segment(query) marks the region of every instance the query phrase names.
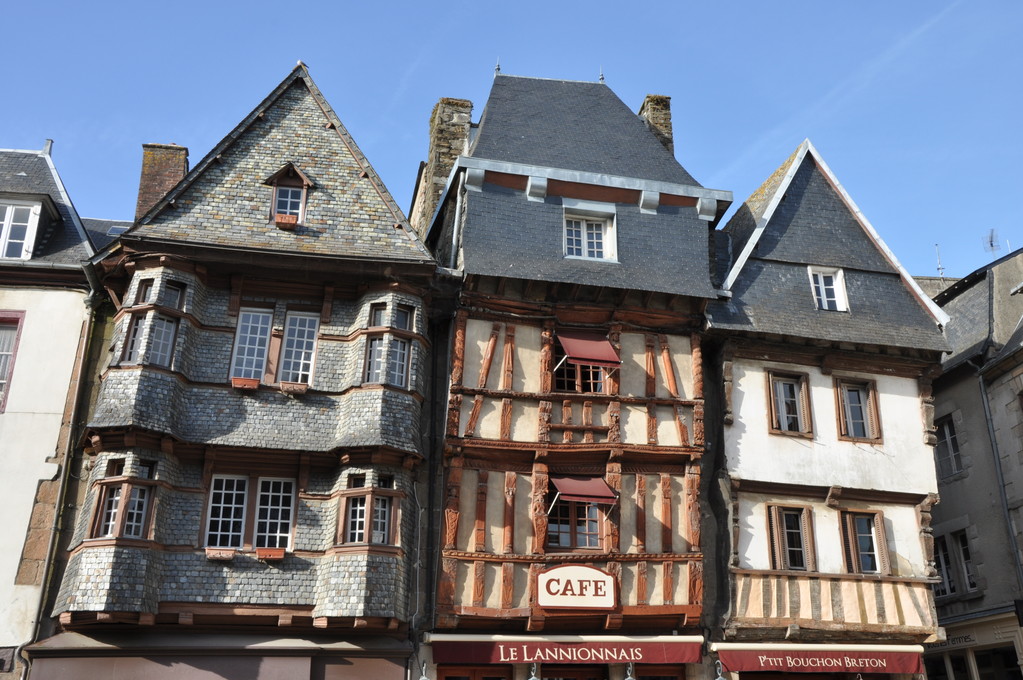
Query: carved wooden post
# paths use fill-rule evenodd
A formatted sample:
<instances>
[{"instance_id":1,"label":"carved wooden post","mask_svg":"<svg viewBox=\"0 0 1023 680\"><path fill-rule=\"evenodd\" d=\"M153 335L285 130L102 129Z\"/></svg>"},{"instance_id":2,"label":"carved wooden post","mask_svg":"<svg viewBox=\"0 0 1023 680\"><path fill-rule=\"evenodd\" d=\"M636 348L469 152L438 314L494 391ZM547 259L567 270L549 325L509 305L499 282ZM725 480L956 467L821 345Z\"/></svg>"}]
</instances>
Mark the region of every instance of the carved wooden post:
<instances>
[{"instance_id":1,"label":"carved wooden post","mask_svg":"<svg viewBox=\"0 0 1023 680\"><path fill-rule=\"evenodd\" d=\"M693 399L704 399L702 353L702 336L697 333L692 333L690 340L691 344L692 362L693 394Z\"/></svg>"},{"instance_id":2,"label":"carved wooden post","mask_svg":"<svg viewBox=\"0 0 1023 680\"><path fill-rule=\"evenodd\" d=\"M477 491L476 514L474 521L474 551L478 552L482 552L486 551L486 537L487 533L486 518L487 494L489 479L489 473L485 470L477 470Z\"/></svg>"},{"instance_id":3,"label":"carved wooden post","mask_svg":"<svg viewBox=\"0 0 1023 680\"><path fill-rule=\"evenodd\" d=\"M617 395L620 391L620 370L607 371L607 393ZM619 356L619 358L621 354L620 333L622 328L621 324L612 324L608 336L608 340Z\"/></svg>"},{"instance_id":4,"label":"carved wooden post","mask_svg":"<svg viewBox=\"0 0 1023 680\"><path fill-rule=\"evenodd\" d=\"M638 472L635 476L636 484L636 524L635 535L637 548L639 552L646 552L646 475Z\"/></svg>"},{"instance_id":5,"label":"carved wooden post","mask_svg":"<svg viewBox=\"0 0 1023 680\"><path fill-rule=\"evenodd\" d=\"M932 447L937 444L936 429L934 419L934 404L932 380L932 369L918 378L918 386L921 403L922 416L924 429L924 443Z\"/></svg>"},{"instance_id":6,"label":"carved wooden post","mask_svg":"<svg viewBox=\"0 0 1023 680\"><path fill-rule=\"evenodd\" d=\"M540 372L540 394L548 394L552 391L553 383L553 322L547 322L544 327L541 333Z\"/></svg>"},{"instance_id":7,"label":"carved wooden post","mask_svg":"<svg viewBox=\"0 0 1023 680\"><path fill-rule=\"evenodd\" d=\"M684 480L685 510L687 525L688 540L692 551L700 551L702 542L701 517L699 502L699 492L701 476L699 461L693 461L688 464Z\"/></svg>"},{"instance_id":8,"label":"carved wooden post","mask_svg":"<svg viewBox=\"0 0 1023 680\"><path fill-rule=\"evenodd\" d=\"M672 361L670 346L666 334L659 334L657 337L661 358L663 371L669 393L676 398L680 396L677 379Z\"/></svg>"},{"instance_id":9,"label":"carved wooden post","mask_svg":"<svg viewBox=\"0 0 1023 680\"><path fill-rule=\"evenodd\" d=\"M608 427L608 443L613 444L621 444L620 417L620 402L614 401L608 405L607 413Z\"/></svg>"},{"instance_id":10,"label":"carved wooden post","mask_svg":"<svg viewBox=\"0 0 1023 680\"><path fill-rule=\"evenodd\" d=\"M461 481L464 459L460 455L451 459L448 471L447 494L445 505L445 535L444 550L455 550L457 540Z\"/></svg>"},{"instance_id":11,"label":"carved wooden post","mask_svg":"<svg viewBox=\"0 0 1023 680\"><path fill-rule=\"evenodd\" d=\"M453 352L451 382L452 386L460 386L462 382L464 367L465 344L466 328L468 313L465 309L456 312L454 345Z\"/></svg>"},{"instance_id":12,"label":"carved wooden post","mask_svg":"<svg viewBox=\"0 0 1023 680\"><path fill-rule=\"evenodd\" d=\"M544 554L547 541L548 520L547 511L548 479L548 469L545 463L537 461L533 463L532 475L531 511L534 530L532 554Z\"/></svg>"},{"instance_id":13,"label":"carved wooden post","mask_svg":"<svg viewBox=\"0 0 1023 680\"><path fill-rule=\"evenodd\" d=\"M932 515L931 511L933 506L940 500L936 494L929 494L922 502L917 505L917 511L920 528L921 539L926 563L926 576L931 577L937 576L937 571L935 567L934 554L934 542L933 531L931 525Z\"/></svg>"},{"instance_id":14,"label":"carved wooden post","mask_svg":"<svg viewBox=\"0 0 1023 680\"><path fill-rule=\"evenodd\" d=\"M621 461L623 454L623 449L612 449L606 467L605 480L609 487L621 498ZM606 550L611 553L620 552L620 503L605 515L607 524L607 539Z\"/></svg>"},{"instance_id":15,"label":"carved wooden post","mask_svg":"<svg viewBox=\"0 0 1023 680\"><path fill-rule=\"evenodd\" d=\"M508 470L505 474L505 480L504 489L505 495L503 545L503 552L506 554L514 553L514 529L515 507L515 500L517 480L517 473Z\"/></svg>"},{"instance_id":16,"label":"carved wooden post","mask_svg":"<svg viewBox=\"0 0 1023 680\"><path fill-rule=\"evenodd\" d=\"M662 529L661 544L661 548L660 552L665 553L674 552L672 542L674 533L673 529L672 504L671 484L672 476L667 473L660 473L661 508L660 512Z\"/></svg>"}]
</instances>

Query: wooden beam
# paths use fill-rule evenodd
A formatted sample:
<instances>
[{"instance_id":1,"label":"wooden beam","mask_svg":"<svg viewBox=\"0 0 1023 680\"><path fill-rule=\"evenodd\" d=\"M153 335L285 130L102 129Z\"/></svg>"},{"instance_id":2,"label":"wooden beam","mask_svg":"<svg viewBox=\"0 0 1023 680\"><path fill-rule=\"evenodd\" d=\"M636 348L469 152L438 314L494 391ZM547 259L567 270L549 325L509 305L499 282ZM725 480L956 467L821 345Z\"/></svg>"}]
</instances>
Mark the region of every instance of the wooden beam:
<instances>
[{"instance_id":1,"label":"wooden beam","mask_svg":"<svg viewBox=\"0 0 1023 680\"><path fill-rule=\"evenodd\" d=\"M635 474L636 486L636 520L635 535L638 552L646 552L646 476L643 474Z\"/></svg>"},{"instance_id":2,"label":"wooden beam","mask_svg":"<svg viewBox=\"0 0 1023 680\"><path fill-rule=\"evenodd\" d=\"M656 386L655 347L656 336L652 334L645 334L645 372L646 378L645 387L646 397L651 398L656 396Z\"/></svg>"},{"instance_id":3,"label":"wooden beam","mask_svg":"<svg viewBox=\"0 0 1023 680\"><path fill-rule=\"evenodd\" d=\"M472 407L462 436L465 438L474 438L483 403L483 395L478 394L474 397Z\"/></svg>"},{"instance_id":4,"label":"wooden beam","mask_svg":"<svg viewBox=\"0 0 1023 680\"><path fill-rule=\"evenodd\" d=\"M661 540L661 547L660 552L665 553L674 552L672 542L674 533L673 529L671 484L672 478L670 474L664 473L660 473L660 480L661 506L660 510L662 531Z\"/></svg>"},{"instance_id":5,"label":"wooden beam","mask_svg":"<svg viewBox=\"0 0 1023 680\"><path fill-rule=\"evenodd\" d=\"M514 553L514 541L515 499L518 473L511 471L506 471L504 483L504 515L503 538L503 552L507 554Z\"/></svg>"},{"instance_id":6,"label":"wooden beam","mask_svg":"<svg viewBox=\"0 0 1023 680\"><path fill-rule=\"evenodd\" d=\"M506 323L502 362L502 369L501 390L511 390L513 385L515 350L515 337L516 327Z\"/></svg>"},{"instance_id":7,"label":"wooden beam","mask_svg":"<svg viewBox=\"0 0 1023 680\"><path fill-rule=\"evenodd\" d=\"M675 563L672 561L666 561L662 563L662 594L663 602L669 605L674 604L675 593L674 590L674 567Z\"/></svg>"},{"instance_id":8,"label":"wooden beam","mask_svg":"<svg viewBox=\"0 0 1023 680\"><path fill-rule=\"evenodd\" d=\"M456 313L455 322L454 344L453 351L452 362L451 385L458 386L462 384L464 368L466 327L468 315L467 310L461 309Z\"/></svg>"},{"instance_id":9,"label":"wooden beam","mask_svg":"<svg viewBox=\"0 0 1023 680\"><path fill-rule=\"evenodd\" d=\"M605 481L612 490L621 496L621 463L622 451L618 449L612 449L607 465L606 463ZM616 510L606 515L607 531L605 549L612 554L620 551L620 510Z\"/></svg>"},{"instance_id":10,"label":"wooden beam","mask_svg":"<svg viewBox=\"0 0 1023 680\"><path fill-rule=\"evenodd\" d=\"M548 394L552 391L553 383L553 322L546 322L541 334L540 371L540 394Z\"/></svg>"},{"instance_id":11,"label":"wooden beam","mask_svg":"<svg viewBox=\"0 0 1023 680\"><path fill-rule=\"evenodd\" d=\"M507 610L512 608L514 592L514 584L515 564L511 562L506 562L502 564L501 573L501 608Z\"/></svg>"},{"instance_id":12,"label":"wooden beam","mask_svg":"<svg viewBox=\"0 0 1023 680\"><path fill-rule=\"evenodd\" d=\"M574 440L572 434L573 416L572 401L567 399L562 402L562 420L561 424L565 426L563 433L563 443L570 443Z\"/></svg>"},{"instance_id":13,"label":"wooden beam","mask_svg":"<svg viewBox=\"0 0 1023 680\"><path fill-rule=\"evenodd\" d=\"M692 365L693 395L693 399L703 399L704 395L702 353L702 335L695 333L690 336Z\"/></svg>"},{"instance_id":14,"label":"wooden beam","mask_svg":"<svg viewBox=\"0 0 1023 680\"><path fill-rule=\"evenodd\" d=\"M699 499L699 491L701 475L699 462L693 462L688 465L684 481L684 510L687 523L686 538L690 545L690 551L699 551L702 539L701 533L702 529Z\"/></svg>"},{"instance_id":15,"label":"wooden beam","mask_svg":"<svg viewBox=\"0 0 1023 680\"><path fill-rule=\"evenodd\" d=\"M486 562L478 561L473 564L473 583L472 596L473 606L482 607L484 603L485 591L485 570Z\"/></svg>"},{"instance_id":16,"label":"wooden beam","mask_svg":"<svg viewBox=\"0 0 1023 680\"><path fill-rule=\"evenodd\" d=\"M455 456L449 463L447 474L447 496L445 504L445 534L444 549L455 550L457 538L460 509L460 493L462 473L465 459L461 456Z\"/></svg>"},{"instance_id":17,"label":"wooden beam","mask_svg":"<svg viewBox=\"0 0 1023 680\"><path fill-rule=\"evenodd\" d=\"M512 411L512 400L509 398L502 398L501 402L500 425L500 440L507 441L511 439Z\"/></svg>"},{"instance_id":18,"label":"wooden beam","mask_svg":"<svg viewBox=\"0 0 1023 680\"><path fill-rule=\"evenodd\" d=\"M667 336L664 334L658 334L657 340L661 357L662 367L668 390L671 395L676 398L680 397L678 386L678 382L671 355L671 351Z\"/></svg>"},{"instance_id":19,"label":"wooden beam","mask_svg":"<svg viewBox=\"0 0 1023 680\"><path fill-rule=\"evenodd\" d=\"M487 523L486 519L487 499L487 495L489 479L489 473L485 470L478 470L477 475L477 495L476 510L474 524L474 550L477 552L486 552L486 547Z\"/></svg>"},{"instance_id":20,"label":"wooden beam","mask_svg":"<svg viewBox=\"0 0 1023 680\"><path fill-rule=\"evenodd\" d=\"M547 540L548 521L547 517L548 469L546 464L541 462L534 462L532 469L532 485L531 506L534 530L532 554L544 554Z\"/></svg>"},{"instance_id":21,"label":"wooden beam","mask_svg":"<svg viewBox=\"0 0 1023 680\"><path fill-rule=\"evenodd\" d=\"M583 443L594 443L594 432L592 429L592 411L593 401L584 401L582 408L582 425L587 428L584 432L583 437Z\"/></svg>"},{"instance_id":22,"label":"wooden beam","mask_svg":"<svg viewBox=\"0 0 1023 680\"><path fill-rule=\"evenodd\" d=\"M477 387L481 389L486 388L493 361L495 351L502 324L494 322L492 328L482 359L477 383Z\"/></svg>"},{"instance_id":23,"label":"wooden beam","mask_svg":"<svg viewBox=\"0 0 1023 680\"><path fill-rule=\"evenodd\" d=\"M636 585L637 605L644 606L648 604L648 562L642 561L637 564L637 576Z\"/></svg>"}]
</instances>

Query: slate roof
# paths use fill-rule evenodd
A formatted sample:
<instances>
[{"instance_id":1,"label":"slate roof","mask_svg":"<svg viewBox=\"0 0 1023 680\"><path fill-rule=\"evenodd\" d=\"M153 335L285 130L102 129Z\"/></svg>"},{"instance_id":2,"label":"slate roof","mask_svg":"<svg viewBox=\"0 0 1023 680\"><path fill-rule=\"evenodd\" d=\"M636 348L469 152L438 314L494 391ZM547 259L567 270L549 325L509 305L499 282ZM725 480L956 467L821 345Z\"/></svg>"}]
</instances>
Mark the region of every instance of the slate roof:
<instances>
[{"instance_id":1,"label":"slate roof","mask_svg":"<svg viewBox=\"0 0 1023 680\"><path fill-rule=\"evenodd\" d=\"M432 264L433 259L416 236L386 187L311 79L305 66L300 63L249 115L216 146L122 238L152 242L171 241L262 251L298 253L316 256ZM280 230L270 220L272 188L262 182L290 161L315 183L308 192L304 221L295 231Z\"/></svg>"},{"instance_id":2,"label":"slate roof","mask_svg":"<svg viewBox=\"0 0 1023 680\"><path fill-rule=\"evenodd\" d=\"M735 260L730 274L732 299L712 301L707 310L710 327L826 340L938 350L947 349L937 323L943 314L926 298L869 225L809 142L805 141L751 197L723 230L733 237L732 253ZM817 310L808 275L809 265L838 268L843 270L849 311Z\"/></svg>"},{"instance_id":3,"label":"slate roof","mask_svg":"<svg viewBox=\"0 0 1023 680\"><path fill-rule=\"evenodd\" d=\"M479 123L479 133L468 155L478 158L668 182L693 186L700 186L653 134L642 120L623 103L607 85L598 83L519 77L500 74L495 77L489 98Z\"/></svg>"},{"instance_id":4,"label":"slate roof","mask_svg":"<svg viewBox=\"0 0 1023 680\"><path fill-rule=\"evenodd\" d=\"M1002 362L1023 348L1023 319L1022 317L1013 332L1005 344L984 368L986 370Z\"/></svg>"},{"instance_id":5,"label":"slate roof","mask_svg":"<svg viewBox=\"0 0 1023 680\"><path fill-rule=\"evenodd\" d=\"M463 264L466 273L653 291L708 298L716 295L711 283L707 223L699 219L693 209L661 206L655 214L641 213L637 205L616 205L617 262L564 258L564 210L560 197L548 197L542 202L527 201L522 192L487 184L481 192L468 192L465 197L466 216L462 234Z\"/></svg>"},{"instance_id":6,"label":"slate roof","mask_svg":"<svg viewBox=\"0 0 1023 680\"><path fill-rule=\"evenodd\" d=\"M118 238L118 236L132 226L132 221L90 218L81 218L84 227L90 239L97 250L101 250ZM112 229L116 230L115 233L110 233Z\"/></svg>"},{"instance_id":7,"label":"slate roof","mask_svg":"<svg viewBox=\"0 0 1023 680\"><path fill-rule=\"evenodd\" d=\"M47 196L57 211L61 220L55 220L45 232L37 234L36 247L29 262L80 266L82 262L92 256L93 251L79 217L68 196L47 149L41 150L24 150L0 149L0 192L7 194L21 194L34 197ZM24 261L18 260L1 260L3 265L18 265Z\"/></svg>"}]
</instances>

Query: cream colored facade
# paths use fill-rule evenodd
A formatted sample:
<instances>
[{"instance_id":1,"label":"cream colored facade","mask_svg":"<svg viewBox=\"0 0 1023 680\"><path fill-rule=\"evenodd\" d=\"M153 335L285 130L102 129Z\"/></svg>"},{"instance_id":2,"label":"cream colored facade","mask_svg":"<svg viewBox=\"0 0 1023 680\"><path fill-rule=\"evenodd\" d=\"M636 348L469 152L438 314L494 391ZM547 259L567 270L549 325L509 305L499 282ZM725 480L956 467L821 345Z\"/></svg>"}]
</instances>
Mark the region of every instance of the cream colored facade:
<instances>
[{"instance_id":1,"label":"cream colored facade","mask_svg":"<svg viewBox=\"0 0 1023 680\"><path fill-rule=\"evenodd\" d=\"M5 408L0 415L0 474L4 487L0 500L0 515L4 523L5 548L0 554L0 647L17 647L30 641L37 620L47 544L38 537L50 537L49 518L41 514L33 516L34 503L41 482L55 481L58 471L59 441L66 436L68 396L75 369L79 346L88 316L84 293L79 291L24 288L0 288L0 311L23 313ZM25 543L30 527L35 529L33 541Z\"/></svg>"}]
</instances>

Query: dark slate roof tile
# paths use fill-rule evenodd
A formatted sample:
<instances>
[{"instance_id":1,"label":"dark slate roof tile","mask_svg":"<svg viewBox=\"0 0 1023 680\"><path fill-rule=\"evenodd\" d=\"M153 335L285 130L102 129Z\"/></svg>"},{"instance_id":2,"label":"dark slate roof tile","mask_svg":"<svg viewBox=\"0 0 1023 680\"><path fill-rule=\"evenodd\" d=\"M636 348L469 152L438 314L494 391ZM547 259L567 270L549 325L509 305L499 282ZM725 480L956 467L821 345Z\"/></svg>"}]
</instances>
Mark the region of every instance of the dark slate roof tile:
<instances>
[{"instance_id":1,"label":"dark slate roof tile","mask_svg":"<svg viewBox=\"0 0 1023 680\"><path fill-rule=\"evenodd\" d=\"M432 264L433 258L417 237L378 176L310 78L304 66L298 67L240 124L188 173L184 180L142 218L124 238L168 240L227 247L290 252L324 256ZM308 193L303 224L293 231L280 230L270 221L271 189L262 182L290 161L315 183Z\"/></svg>"},{"instance_id":2,"label":"dark slate roof tile","mask_svg":"<svg viewBox=\"0 0 1023 680\"><path fill-rule=\"evenodd\" d=\"M50 224L49 228L36 235L36 247L30 261L77 265L92 256L92 252L83 231L79 231L79 219L74 207L66 198L60 178L51 167L42 151L0 150L0 192L11 194L24 194L28 196L48 196L61 218Z\"/></svg>"},{"instance_id":3,"label":"dark slate roof tile","mask_svg":"<svg viewBox=\"0 0 1023 680\"><path fill-rule=\"evenodd\" d=\"M118 236L132 226L132 221L89 218L82 218L82 222L96 250L101 250L118 238Z\"/></svg>"},{"instance_id":4,"label":"dark slate roof tile","mask_svg":"<svg viewBox=\"0 0 1023 680\"><path fill-rule=\"evenodd\" d=\"M817 310L806 269L803 265L750 259L732 290L733 297L727 301L718 300L709 304L707 313L713 328L786 335L834 341L937 350L946 350L946 343L929 314L906 289L899 275L846 269L844 275L850 311L844 312Z\"/></svg>"},{"instance_id":5,"label":"dark slate roof tile","mask_svg":"<svg viewBox=\"0 0 1023 680\"><path fill-rule=\"evenodd\" d=\"M466 216L462 236L465 273L653 291L708 298L716 295L710 279L708 225L696 215L695 209L661 206L656 214L641 213L636 205L618 204L616 216L618 263L564 258L564 210L559 197L549 197L543 202L529 201L522 192L486 184L481 192L469 192L465 197Z\"/></svg>"},{"instance_id":6,"label":"dark slate roof tile","mask_svg":"<svg viewBox=\"0 0 1023 680\"><path fill-rule=\"evenodd\" d=\"M473 157L524 164L700 186L636 115L603 83L556 80L497 75L479 125L479 134L470 153Z\"/></svg>"}]
</instances>

